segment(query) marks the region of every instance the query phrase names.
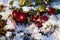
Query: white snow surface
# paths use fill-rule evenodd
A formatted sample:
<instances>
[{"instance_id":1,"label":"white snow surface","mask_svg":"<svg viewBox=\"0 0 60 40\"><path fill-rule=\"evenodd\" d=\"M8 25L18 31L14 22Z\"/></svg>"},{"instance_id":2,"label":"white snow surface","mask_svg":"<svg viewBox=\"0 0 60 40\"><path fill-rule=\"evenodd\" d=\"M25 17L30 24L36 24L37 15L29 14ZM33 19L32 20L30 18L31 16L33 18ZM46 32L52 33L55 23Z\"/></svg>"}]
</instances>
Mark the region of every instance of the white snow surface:
<instances>
[{"instance_id":1,"label":"white snow surface","mask_svg":"<svg viewBox=\"0 0 60 40\"><path fill-rule=\"evenodd\" d=\"M29 33L32 33L31 36L32 37L35 39L40 40L40 39L43 40L60 40L60 14L57 15L57 17L53 15L51 16L49 16L49 20L47 22L43 23L43 28L42 26L39 30L33 22L31 25L24 26L19 24L18 23L16 30L14 25L8 17L11 13L13 11L7 10L4 12L0 12L0 15L2 15L2 19L7 20L7 25L5 27L6 29L10 29L14 28L15 29L16 37L15 35L14 40L24 40L22 39L24 38L20 37L24 35L24 32ZM37 8L32 7L28 7L27 6L23 7L24 12L25 11L29 11L31 9L37 10L39 8L35 7ZM42 35L40 32L39 34L40 31L46 33L50 31L52 31L50 30L54 31L54 33L50 35L47 36L49 37ZM60 10L60 1L58 2L56 2L52 3L52 7L57 8L59 8ZM0 0L0 3L2 3L6 5L7 3L7 7L9 5L8 2L10 1L4 2L2 1L4 0ZM18 8L19 8L18 2L16 0L15 3L12 5ZM12 35L12 32L7 31L6 36L8 37ZM54 25L57 25L58 28L54 30ZM20 33L18 33L16 32L21 30L25 31ZM51 29L51 24L53 27L53 29ZM48 24L49 27L47 27ZM58 20L57 18L58 16ZM16 5L17 5L18 6L16 6Z\"/></svg>"},{"instance_id":2,"label":"white snow surface","mask_svg":"<svg viewBox=\"0 0 60 40\"><path fill-rule=\"evenodd\" d=\"M53 8L57 8L60 9L60 4L59 6L60 2L59 0L58 2L54 2L51 4Z\"/></svg>"}]
</instances>

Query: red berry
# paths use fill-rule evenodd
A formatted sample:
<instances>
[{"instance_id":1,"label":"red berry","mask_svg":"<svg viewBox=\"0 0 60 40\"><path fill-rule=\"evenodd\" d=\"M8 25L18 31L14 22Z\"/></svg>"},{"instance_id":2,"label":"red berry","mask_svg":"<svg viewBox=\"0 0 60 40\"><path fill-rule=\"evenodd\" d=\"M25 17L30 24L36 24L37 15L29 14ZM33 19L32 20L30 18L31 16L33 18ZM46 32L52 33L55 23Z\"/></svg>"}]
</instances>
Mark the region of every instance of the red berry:
<instances>
[{"instance_id":1,"label":"red berry","mask_svg":"<svg viewBox=\"0 0 60 40\"><path fill-rule=\"evenodd\" d=\"M42 23L46 22L48 19L48 17L44 15L45 16L41 16L40 19Z\"/></svg>"},{"instance_id":2,"label":"red berry","mask_svg":"<svg viewBox=\"0 0 60 40\"><path fill-rule=\"evenodd\" d=\"M19 15L17 10L13 10L12 14L13 16L13 18L17 20Z\"/></svg>"},{"instance_id":3,"label":"red berry","mask_svg":"<svg viewBox=\"0 0 60 40\"><path fill-rule=\"evenodd\" d=\"M18 10L13 10L13 14L12 12L13 17L15 20L20 22L23 23L27 20L27 16L26 13L17 11Z\"/></svg>"},{"instance_id":4,"label":"red berry","mask_svg":"<svg viewBox=\"0 0 60 40\"><path fill-rule=\"evenodd\" d=\"M27 16L26 13L22 12L20 12L19 17L19 22L23 23L27 20Z\"/></svg>"},{"instance_id":5,"label":"red berry","mask_svg":"<svg viewBox=\"0 0 60 40\"><path fill-rule=\"evenodd\" d=\"M50 15L54 15L55 12L54 8L50 7L48 8L48 12Z\"/></svg>"},{"instance_id":6,"label":"red berry","mask_svg":"<svg viewBox=\"0 0 60 40\"><path fill-rule=\"evenodd\" d=\"M38 18L38 16L32 16L32 21L35 22Z\"/></svg>"},{"instance_id":7,"label":"red berry","mask_svg":"<svg viewBox=\"0 0 60 40\"><path fill-rule=\"evenodd\" d=\"M41 23L38 21L36 21L35 24L38 28L42 27L42 23Z\"/></svg>"}]
</instances>

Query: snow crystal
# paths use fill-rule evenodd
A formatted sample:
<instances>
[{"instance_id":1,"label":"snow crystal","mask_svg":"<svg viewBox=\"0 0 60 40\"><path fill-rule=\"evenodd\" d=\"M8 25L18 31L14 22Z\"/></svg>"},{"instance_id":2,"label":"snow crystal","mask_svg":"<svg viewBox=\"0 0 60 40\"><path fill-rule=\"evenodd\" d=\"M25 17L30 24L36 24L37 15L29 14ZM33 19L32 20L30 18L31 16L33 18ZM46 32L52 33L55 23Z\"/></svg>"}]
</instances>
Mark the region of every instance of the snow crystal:
<instances>
[{"instance_id":1,"label":"snow crystal","mask_svg":"<svg viewBox=\"0 0 60 40\"><path fill-rule=\"evenodd\" d=\"M51 3L51 4L53 8L57 8L60 9L60 1L56 2Z\"/></svg>"},{"instance_id":2,"label":"snow crystal","mask_svg":"<svg viewBox=\"0 0 60 40\"><path fill-rule=\"evenodd\" d=\"M14 1L13 6L13 7L20 8L18 1Z\"/></svg>"},{"instance_id":3,"label":"snow crystal","mask_svg":"<svg viewBox=\"0 0 60 40\"><path fill-rule=\"evenodd\" d=\"M24 6L23 8L22 6L23 11L27 12L31 10L31 7Z\"/></svg>"},{"instance_id":4,"label":"snow crystal","mask_svg":"<svg viewBox=\"0 0 60 40\"><path fill-rule=\"evenodd\" d=\"M12 32L7 31L6 36L7 37L8 37L12 36Z\"/></svg>"}]
</instances>

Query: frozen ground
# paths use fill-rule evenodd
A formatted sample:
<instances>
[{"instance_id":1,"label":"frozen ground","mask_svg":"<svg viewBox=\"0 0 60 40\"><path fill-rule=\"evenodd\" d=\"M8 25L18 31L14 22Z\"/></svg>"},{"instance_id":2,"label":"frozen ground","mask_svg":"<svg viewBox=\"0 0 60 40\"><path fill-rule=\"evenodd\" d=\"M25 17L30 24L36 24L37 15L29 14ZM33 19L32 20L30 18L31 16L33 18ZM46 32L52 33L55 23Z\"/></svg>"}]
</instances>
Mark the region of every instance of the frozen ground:
<instances>
[{"instance_id":1,"label":"frozen ground","mask_svg":"<svg viewBox=\"0 0 60 40\"><path fill-rule=\"evenodd\" d=\"M16 36L14 37L14 40L23 40L24 33L32 33L31 36L32 37L38 40L42 39L42 40L60 40L60 14L57 15L57 17L59 18L58 20L55 18L55 16L52 16L50 18L54 18L52 20L50 19L49 22L52 21L51 23L54 25L57 24L59 28L56 29L55 32L53 33L54 34L48 35L48 37L47 36L45 36L38 32L41 30L41 31L44 31L45 32L45 28L44 28L45 26L43 27L42 30L37 28L33 23L31 25L23 26L18 23L17 28L15 29ZM4 19L8 20L8 22L10 25L7 26L11 26L11 27L6 27L8 29L8 28L12 28L12 25L14 29L14 26L12 24L11 21L9 21L8 16L11 12L10 10L8 10L8 8L6 9L6 12L2 12L2 14L0 13L0 15L3 15L3 18L2 19L4 18ZM54 7L54 8L57 8L60 9L60 1L57 2L54 2L51 4L53 8ZM34 7L27 7L25 6L25 7L23 7L24 11L29 11L30 9L33 9L36 10L38 7L36 7L34 8ZM10 2L9 0L6 1L6 0L3 1L3 0L0 0L0 3L2 3L5 4L6 6L9 6L9 4L8 4ZM15 0L15 2L14 2L13 6L15 6L15 7L19 8L18 1ZM11 36L11 34L12 32L7 32L6 36L8 37ZM22 30L23 32L18 32ZM47 22L46 24L48 23L49 26L49 23ZM4 37L2 36L1 38ZM29 39L32 40L32 39ZM17 5L17 6L16 5ZM27 8L27 9L26 8ZM26 9L26 10L25 9ZM7 10L8 10L8 11ZM10 23L11 23L11 24ZM22 37L21 36L22 36ZM2 39L3 40L3 39Z\"/></svg>"}]
</instances>

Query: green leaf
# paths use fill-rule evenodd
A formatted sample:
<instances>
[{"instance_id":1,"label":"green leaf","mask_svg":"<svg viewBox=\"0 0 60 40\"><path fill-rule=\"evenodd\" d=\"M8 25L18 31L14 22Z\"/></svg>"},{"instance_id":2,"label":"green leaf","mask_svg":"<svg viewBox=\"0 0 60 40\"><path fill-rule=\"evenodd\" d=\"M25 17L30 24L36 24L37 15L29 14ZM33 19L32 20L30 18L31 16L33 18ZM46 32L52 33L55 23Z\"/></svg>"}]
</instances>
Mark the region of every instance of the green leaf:
<instances>
[{"instance_id":1,"label":"green leaf","mask_svg":"<svg viewBox=\"0 0 60 40\"><path fill-rule=\"evenodd\" d=\"M6 33L6 31L2 28L0 28L0 33L1 35L5 35Z\"/></svg>"},{"instance_id":2,"label":"green leaf","mask_svg":"<svg viewBox=\"0 0 60 40\"><path fill-rule=\"evenodd\" d=\"M40 4L44 1L42 0L36 0L35 6L42 5Z\"/></svg>"},{"instance_id":3,"label":"green leaf","mask_svg":"<svg viewBox=\"0 0 60 40\"><path fill-rule=\"evenodd\" d=\"M58 8L57 13L60 14L60 9L59 10Z\"/></svg>"},{"instance_id":4,"label":"green leaf","mask_svg":"<svg viewBox=\"0 0 60 40\"><path fill-rule=\"evenodd\" d=\"M14 1L10 1L10 3L8 4L13 5Z\"/></svg>"},{"instance_id":5,"label":"green leaf","mask_svg":"<svg viewBox=\"0 0 60 40\"><path fill-rule=\"evenodd\" d=\"M19 4L20 6L24 6L26 2L26 0L19 0Z\"/></svg>"},{"instance_id":6,"label":"green leaf","mask_svg":"<svg viewBox=\"0 0 60 40\"><path fill-rule=\"evenodd\" d=\"M2 27L4 27L6 24L6 20L4 20L0 19L0 23L2 23Z\"/></svg>"},{"instance_id":7,"label":"green leaf","mask_svg":"<svg viewBox=\"0 0 60 40\"><path fill-rule=\"evenodd\" d=\"M31 6L32 5L32 1L26 1L25 6Z\"/></svg>"},{"instance_id":8,"label":"green leaf","mask_svg":"<svg viewBox=\"0 0 60 40\"><path fill-rule=\"evenodd\" d=\"M32 15L30 16L35 15L37 14L37 11L31 9L28 13L30 14L28 15Z\"/></svg>"},{"instance_id":9,"label":"green leaf","mask_svg":"<svg viewBox=\"0 0 60 40\"><path fill-rule=\"evenodd\" d=\"M14 8L16 7L12 7L8 9L13 10L16 9Z\"/></svg>"},{"instance_id":10,"label":"green leaf","mask_svg":"<svg viewBox=\"0 0 60 40\"><path fill-rule=\"evenodd\" d=\"M46 2L51 3L54 1L52 0L45 0Z\"/></svg>"},{"instance_id":11,"label":"green leaf","mask_svg":"<svg viewBox=\"0 0 60 40\"><path fill-rule=\"evenodd\" d=\"M39 3L42 3L44 1L42 0L35 0Z\"/></svg>"},{"instance_id":12,"label":"green leaf","mask_svg":"<svg viewBox=\"0 0 60 40\"><path fill-rule=\"evenodd\" d=\"M46 10L46 5L44 4L42 4L38 9L39 12L45 12Z\"/></svg>"}]
</instances>

